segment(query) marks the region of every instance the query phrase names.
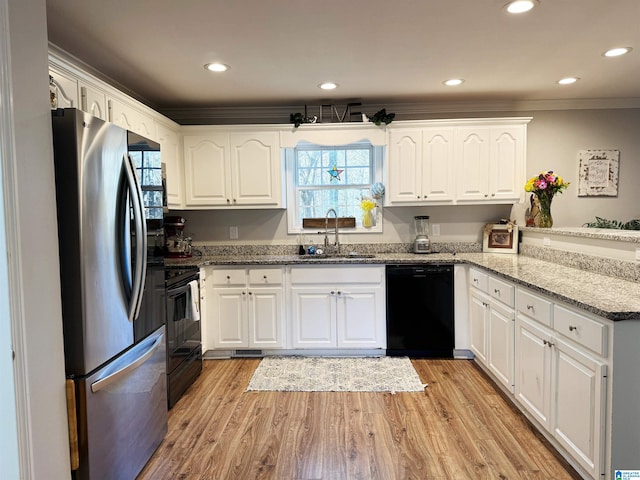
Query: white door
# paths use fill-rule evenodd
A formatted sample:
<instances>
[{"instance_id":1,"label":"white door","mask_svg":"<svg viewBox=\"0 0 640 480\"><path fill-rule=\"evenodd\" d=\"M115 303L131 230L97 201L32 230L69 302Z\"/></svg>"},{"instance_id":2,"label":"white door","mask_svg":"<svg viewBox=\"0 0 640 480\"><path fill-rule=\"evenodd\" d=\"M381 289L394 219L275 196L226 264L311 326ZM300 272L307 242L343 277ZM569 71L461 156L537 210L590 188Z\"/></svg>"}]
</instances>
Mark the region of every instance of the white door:
<instances>
[{"instance_id":1,"label":"white door","mask_svg":"<svg viewBox=\"0 0 640 480\"><path fill-rule=\"evenodd\" d=\"M458 163L457 188L457 200L466 201L488 200L489 174L490 131L488 127L466 127L457 129L455 144L455 155Z\"/></svg>"},{"instance_id":2,"label":"white door","mask_svg":"<svg viewBox=\"0 0 640 480\"><path fill-rule=\"evenodd\" d=\"M517 399L545 428L549 429L551 404L550 392L551 382L551 349L549 345L550 333L522 315L516 315L516 335L515 394Z\"/></svg>"},{"instance_id":3,"label":"white door","mask_svg":"<svg viewBox=\"0 0 640 480\"><path fill-rule=\"evenodd\" d=\"M525 153L524 136L525 125L491 129L491 137L490 156L491 160L490 169L490 198L496 200L519 200L523 193Z\"/></svg>"},{"instance_id":4,"label":"white door","mask_svg":"<svg viewBox=\"0 0 640 480\"><path fill-rule=\"evenodd\" d=\"M249 346L248 337L247 304L247 293L245 288L212 288L212 305L207 305L207 310L212 312L213 317L214 345L217 348L237 348Z\"/></svg>"},{"instance_id":5,"label":"white door","mask_svg":"<svg viewBox=\"0 0 640 480\"><path fill-rule=\"evenodd\" d=\"M558 440L580 463L594 478L598 478L602 472L604 415L606 402L605 398L606 366L581 352L562 340L556 339L554 347L554 383L551 389L556 392L555 398L553 422L553 434Z\"/></svg>"},{"instance_id":6,"label":"white door","mask_svg":"<svg viewBox=\"0 0 640 480\"><path fill-rule=\"evenodd\" d=\"M422 195L422 199L431 202L437 202L452 201L454 198L454 185L455 181L454 160L454 137L453 128L448 129L425 129L423 133L422 149L423 153L422 158L421 186Z\"/></svg>"},{"instance_id":7,"label":"white door","mask_svg":"<svg viewBox=\"0 0 640 480\"><path fill-rule=\"evenodd\" d=\"M228 156L228 139L226 135L195 136L185 136L183 140L184 144L185 196L185 207L231 205L230 179L231 174Z\"/></svg>"},{"instance_id":8,"label":"white door","mask_svg":"<svg viewBox=\"0 0 640 480\"><path fill-rule=\"evenodd\" d=\"M281 163L277 132L270 133L230 134L230 148L232 188L232 205L272 205L277 206L281 204L281 181L282 173L280 167Z\"/></svg>"},{"instance_id":9,"label":"white door","mask_svg":"<svg viewBox=\"0 0 640 480\"><path fill-rule=\"evenodd\" d=\"M414 202L422 200L421 184L422 144L422 134L420 129L414 130L391 130L389 139L388 188L388 199L391 204Z\"/></svg>"},{"instance_id":10,"label":"white door","mask_svg":"<svg viewBox=\"0 0 640 480\"><path fill-rule=\"evenodd\" d=\"M491 302L488 321L489 325L488 348L488 366L497 378L511 392L513 392L514 382L514 333L515 329L514 320L514 311L495 302Z\"/></svg>"},{"instance_id":11,"label":"white door","mask_svg":"<svg viewBox=\"0 0 640 480\"><path fill-rule=\"evenodd\" d=\"M386 327L383 291L382 287L357 287L349 286L345 290L341 290L336 296L337 306L337 347L342 348L386 348Z\"/></svg>"},{"instance_id":12,"label":"white door","mask_svg":"<svg viewBox=\"0 0 640 480\"><path fill-rule=\"evenodd\" d=\"M283 315L283 292L281 287L275 288L252 288L249 292L249 346L252 348L280 348L284 346L282 329Z\"/></svg>"},{"instance_id":13,"label":"white door","mask_svg":"<svg viewBox=\"0 0 640 480\"><path fill-rule=\"evenodd\" d=\"M292 329L293 335L292 342L293 348L336 348L336 302L334 297L330 292L330 287L308 288L301 288L295 287L291 289Z\"/></svg>"},{"instance_id":14,"label":"white door","mask_svg":"<svg viewBox=\"0 0 640 480\"><path fill-rule=\"evenodd\" d=\"M485 365L487 364L487 339L486 335L487 329L487 306L489 301L489 297L472 288L470 294L469 316L470 340L470 348L475 355L478 361Z\"/></svg>"}]
</instances>

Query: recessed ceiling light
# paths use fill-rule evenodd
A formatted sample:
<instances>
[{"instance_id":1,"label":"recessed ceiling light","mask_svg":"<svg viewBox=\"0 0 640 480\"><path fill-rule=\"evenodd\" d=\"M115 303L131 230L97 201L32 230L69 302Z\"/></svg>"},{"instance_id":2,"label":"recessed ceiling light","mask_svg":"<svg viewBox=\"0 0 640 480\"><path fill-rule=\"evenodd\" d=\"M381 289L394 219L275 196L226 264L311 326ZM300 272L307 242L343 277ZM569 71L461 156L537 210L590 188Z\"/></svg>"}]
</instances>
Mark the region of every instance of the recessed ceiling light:
<instances>
[{"instance_id":1,"label":"recessed ceiling light","mask_svg":"<svg viewBox=\"0 0 640 480\"><path fill-rule=\"evenodd\" d=\"M506 9L509 13L516 14L527 12L536 6L537 2L536 0L514 0L506 5Z\"/></svg>"},{"instance_id":2,"label":"recessed ceiling light","mask_svg":"<svg viewBox=\"0 0 640 480\"><path fill-rule=\"evenodd\" d=\"M605 57L617 57L628 53L633 49L630 47L618 47L607 50L604 54Z\"/></svg>"},{"instance_id":3,"label":"recessed ceiling light","mask_svg":"<svg viewBox=\"0 0 640 480\"><path fill-rule=\"evenodd\" d=\"M565 78L558 80L557 83L561 85L567 85L572 84L578 81L580 79L577 77L565 77Z\"/></svg>"},{"instance_id":4,"label":"recessed ceiling light","mask_svg":"<svg viewBox=\"0 0 640 480\"><path fill-rule=\"evenodd\" d=\"M454 78L456 79L450 79L443 82L444 85L449 86L457 86L462 84L463 82L464 84L464 80L462 79Z\"/></svg>"},{"instance_id":5,"label":"recessed ceiling light","mask_svg":"<svg viewBox=\"0 0 640 480\"><path fill-rule=\"evenodd\" d=\"M209 63L204 65L204 68L210 71L215 72L223 72L229 70L230 67L228 65L217 62L213 62L215 63Z\"/></svg>"},{"instance_id":6,"label":"recessed ceiling light","mask_svg":"<svg viewBox=\"0 0 640 480\"><path fill-rule=\"evenodd\" d=\"M324 90L332 90L337 88L338 86L338 84L333 82L327 82L320 84L319 87Z\"/></svg>"}]
</instances>

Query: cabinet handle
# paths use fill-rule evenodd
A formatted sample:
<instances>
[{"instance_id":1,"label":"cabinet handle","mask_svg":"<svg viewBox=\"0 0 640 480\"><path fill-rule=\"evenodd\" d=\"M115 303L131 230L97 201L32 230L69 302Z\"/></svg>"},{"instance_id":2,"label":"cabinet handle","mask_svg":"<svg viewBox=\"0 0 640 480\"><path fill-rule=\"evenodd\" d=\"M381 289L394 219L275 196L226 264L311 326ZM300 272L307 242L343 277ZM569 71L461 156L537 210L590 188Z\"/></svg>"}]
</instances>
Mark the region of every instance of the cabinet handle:
<instances>
[{"instance_id":1,"label":"cabinet handle","mask_svg":"<svg viewBox=\"0 0 640 480\"><path fill-rule=\"evenodd\" d=\"M267 278L267 275L263 275L263 277L266 281Z\"/></svg>"},{"instance_id":2,"label":"cabinet handle","mask_svg":"<svg viewBox=\"0 0 640 480\"><path fill-rule=\"evenodd\" d=\"M234 197L233 200L234 205L237 201Z\"/></svg>"},{"instance_id":3,"label":"cabinet handle","mask_svg":"<svg viewBox=\"0 0 640 480\"><path fill-rule=\"evenodd\" d=\"M544 346L545 345L551 347L555 345L554 343L545 339L543 341Z\"/></svg>"},{"instance_id":4,"label":"cabinet handle","mask_svg":"<svg viewBox=\"0 0 640 480\"><path fill-rule=\"evenodd\" d=\"M569 331L573 331L577 330L578 327L576 326L571 325L567 328L569 328Z\"/></svg>"},{"instance_id":5,"label":"cabinet handle","mask_svg":"<svg viewBox=\"0 0 640 480\"><path fill-rule=\"evenodd\" d=\"M245 293L243 290L242 295L246 295L246 291Z\"/></svg>"},{"instance_id":6,"label":"cabinet handle","mask_svg":"<svg viewBox=\"0 0 640 480\"><path fill-rule=\"evenodd\" d=\"M495 197L495 193L493 193L492 192L491 197Z\"/></svg>"},{"instance_id":7,"label":"cabinet handle","mask_svg":"<svg viewBox=\"0 0 640 480\"><path fill-rule=\"evenodd\" d=\"M487 198L488 196L488 194L484 194L484 197Z\"/></svg>"},{"instance_id":8,"label":"cabinet handle","mask_svg":"<svg viewBox=\"0 0 640 480\"><path fill-rule=\"evenodd\" d=\"M331 291L330 293L331 295L335 295L335 291Z\"/></svg>"},{"instance_id":9,"label":"cabinet handle","mask_svg":"<svg viewBox=\"0 0 640 480\"><path fill-rule=\"evenodd\" d=\"M230 199L228 197L226 200L227 205L228 204L230 203Z\"/></svg>"},{"instance_id":10,"label":"cabinet handle","mask_svg":"<svg viewBox=\"0 0 640 480\"><path fill-rule=\"evenodd\" d=\"M527 310L532 310L533 312L534 308L534 305L527 304L526 306Z\"/></svg>"},{"instance_id":11,"label":"cabinet handle","mask_svg":"<svg viewBox=\"0 0 640 480\"><path fill-rule=\"evenodd\" d=\"M251 296L252 294L251 290L248 294Z\"/></svg>"},{"instance_id":12,"label":"cabinet handle","mask_svg":"<svg viewBox=\"0 0 640 480\"><path fill-rule=\"evenodd\" d=\"M479 280L478 278L473 278L473 282L477 284Z\"/></svg>"},{"instance_id":13,"label":"cabinet handle","mask_svg":"<svg viewBox=\"0 0 640 480\"><path fill-rule=\"evenodd\" d=\"M494 293L498 294L499 296L500 294L500 290L498 289L494 289Z\"/></svg>"},{"instance_id":14,"label":"cabinet handle","mask_svg":"<svg viewBox=\"0 0 640 480\"><path fill-rule=\"evenodd\" d=\"M226 277L227 280L230 280L230 276L228 274Z\"/></svg>"}]
</instances>

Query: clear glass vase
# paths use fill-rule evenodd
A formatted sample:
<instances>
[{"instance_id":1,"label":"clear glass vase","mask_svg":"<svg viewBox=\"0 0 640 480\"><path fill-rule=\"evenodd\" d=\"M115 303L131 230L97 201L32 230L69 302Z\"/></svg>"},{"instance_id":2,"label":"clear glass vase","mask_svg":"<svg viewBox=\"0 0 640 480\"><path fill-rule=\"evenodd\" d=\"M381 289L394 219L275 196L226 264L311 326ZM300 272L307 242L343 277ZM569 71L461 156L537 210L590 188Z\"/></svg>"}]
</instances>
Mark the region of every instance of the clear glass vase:
<instances>
[{"instance_id":1,"label":"clear glass vase","mask_svg":"<svg viewBox=\"0 0 640 480\"><path fill-rule=\"evenodd\" d=\"M544 194L538 195L539 205L539 212L536 224L537 227L544 228L551 228L553 225L553 219L551 213L551 208L552 196L547 195L543 193Z\"/></svg>"}]
</instances>

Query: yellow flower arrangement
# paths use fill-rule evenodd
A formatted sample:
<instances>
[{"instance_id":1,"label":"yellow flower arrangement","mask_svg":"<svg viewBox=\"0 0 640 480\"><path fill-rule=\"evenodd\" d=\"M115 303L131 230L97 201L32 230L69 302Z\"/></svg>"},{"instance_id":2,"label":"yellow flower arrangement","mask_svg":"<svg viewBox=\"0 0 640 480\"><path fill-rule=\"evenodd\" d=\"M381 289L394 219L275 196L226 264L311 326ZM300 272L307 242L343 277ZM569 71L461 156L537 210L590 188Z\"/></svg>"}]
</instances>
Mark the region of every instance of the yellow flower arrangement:
<instances>
[{"instance_id":1,"label":"yellow flower arrangement","mask_svg":"<svg viewBox=\"0 0 640 480\"><path fill-rule=\"evenodd\" d=\"M360 208L365 212L369 212L374 209L377 205L375 201L369 198L363 198L360 204Z\"/></svg>"}]
</instances>

